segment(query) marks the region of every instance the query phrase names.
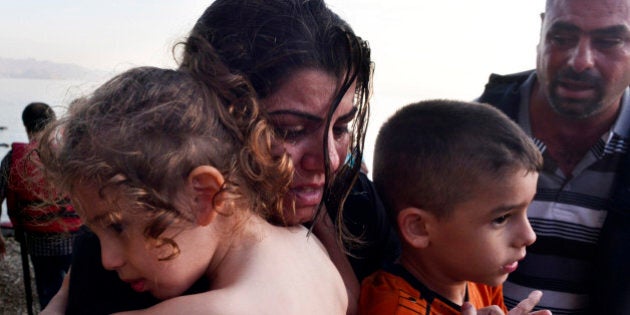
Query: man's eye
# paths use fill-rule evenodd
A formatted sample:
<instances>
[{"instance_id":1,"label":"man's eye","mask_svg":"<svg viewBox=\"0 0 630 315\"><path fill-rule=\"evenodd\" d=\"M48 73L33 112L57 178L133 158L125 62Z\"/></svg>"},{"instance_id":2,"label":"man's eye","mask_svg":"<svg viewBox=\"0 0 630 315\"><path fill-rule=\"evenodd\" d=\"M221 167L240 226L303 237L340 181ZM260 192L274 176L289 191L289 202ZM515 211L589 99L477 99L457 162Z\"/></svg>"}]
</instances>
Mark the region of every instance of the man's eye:
<instances>
[{"instance_id":1,"label":"man's eye","mask_svg":"<svg viewBox=\"0 0 630 315\"><path fill-rule=\"evenodd\" d=\"M616 47L623 44L624 43L624 39L619 37L607 37L605 38L601 38L595 39L594 43L598 48L605 49Z\"/></svg>"},{"instance_id":2,"label":"man's eye","mask_svg":"<svg viewBox=\"0 0 630 315\"><path fill-rule=\"evenodd\" d=\"M577 41L577 37L565 35L552 35L551 38L551 42L556 45L565 47L574 45Z\"/></svg>"}]
</instances>

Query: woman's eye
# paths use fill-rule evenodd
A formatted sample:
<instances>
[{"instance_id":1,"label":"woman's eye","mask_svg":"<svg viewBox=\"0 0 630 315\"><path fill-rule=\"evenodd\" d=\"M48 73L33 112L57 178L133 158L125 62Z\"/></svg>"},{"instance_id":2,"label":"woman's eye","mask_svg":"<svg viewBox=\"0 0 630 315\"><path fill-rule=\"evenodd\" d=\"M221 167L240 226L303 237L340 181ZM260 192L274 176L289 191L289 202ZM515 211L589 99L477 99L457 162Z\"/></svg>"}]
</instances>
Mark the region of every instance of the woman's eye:
<instances>
[{"instance_id":1,"label":"woman's eye","mask_svg":"<svg viewBox=\"0 0 630 315\"><path fill-rule=\"evenodd\" d=\"M333 127L333 134L335 138L340 138L346 134L349 133L348 125L346 124L342 125Z\"/></svg>"},{"instance_id":2,"label":"woman's eye","mask_svg":"<svg viewBox=\"0 0 630 315\"><path fill-rule=\"evenodd\" d=\"M283 126L279 126L275 128L277 135L284 139L289 140L297 139L305 133L306 128L301 125L297 125L299 126L293 126L289 127Z\"/></svg>"}]
</instances>

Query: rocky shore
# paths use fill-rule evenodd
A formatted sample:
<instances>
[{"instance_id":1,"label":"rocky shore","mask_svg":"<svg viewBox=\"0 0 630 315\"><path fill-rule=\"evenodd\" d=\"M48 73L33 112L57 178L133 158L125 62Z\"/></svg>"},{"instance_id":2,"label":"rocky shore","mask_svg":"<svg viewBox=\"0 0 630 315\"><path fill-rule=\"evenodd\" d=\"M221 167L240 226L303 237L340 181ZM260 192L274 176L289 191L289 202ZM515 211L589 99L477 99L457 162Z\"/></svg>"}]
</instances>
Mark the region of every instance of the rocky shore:
<instances>
[{"instance_id":1,"label":"rocky shore","mask_svg":"<svg viewBox=\"0 0 630 315\"><path fill-rule=\"evenodd\" d=\"M15 315L28 314L26 306L20 250L19 243L12 237L5 237L7 252L3 260L0 260L0 314ZM32 282L33 294L33 309L36 315L39 311L39 307L37 300L34 281ZM31 275L33 275L32 266L31 267Z\"/></svg>"}]
</instances>

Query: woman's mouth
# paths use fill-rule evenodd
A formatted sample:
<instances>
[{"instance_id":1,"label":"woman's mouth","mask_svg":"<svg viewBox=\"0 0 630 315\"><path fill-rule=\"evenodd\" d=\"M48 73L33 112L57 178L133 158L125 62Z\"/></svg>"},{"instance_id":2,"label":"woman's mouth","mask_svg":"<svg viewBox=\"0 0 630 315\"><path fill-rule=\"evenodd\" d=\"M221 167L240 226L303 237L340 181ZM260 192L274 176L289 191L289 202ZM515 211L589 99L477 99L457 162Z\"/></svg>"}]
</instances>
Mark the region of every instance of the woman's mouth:
<instances>
[{"instance_id":1,"label":"woman's mouth","mask_svg":"<svg viewBox=\"0 0 630 315\"><path fill-rule=\"evenodd\" d=\"M294 198L296 208L316 206L321 202L323 195L323 186L296 186L298 187L291 188L290 191Z\"/></svg>"}]
</instances>

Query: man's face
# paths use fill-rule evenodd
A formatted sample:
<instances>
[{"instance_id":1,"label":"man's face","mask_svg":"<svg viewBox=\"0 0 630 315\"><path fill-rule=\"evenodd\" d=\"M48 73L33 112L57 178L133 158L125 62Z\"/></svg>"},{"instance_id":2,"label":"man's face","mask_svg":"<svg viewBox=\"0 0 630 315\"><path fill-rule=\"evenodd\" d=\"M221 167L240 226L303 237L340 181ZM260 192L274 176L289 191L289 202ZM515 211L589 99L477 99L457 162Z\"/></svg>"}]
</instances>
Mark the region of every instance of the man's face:
<instances>
[{"instance_id":1,"label":"man's face","mask_svg":"<svg viewBox=\"0 0 630 315\"><path fill-rule=\"evenodd\" d=\"M630 83L630 0L553 0L543 17L540 41L538 45L537 72L539 82L554 111L561 116L572 119L583 119L591 117L607 110L616 108L624 91Z\"/></svg>"}]
</instances>

